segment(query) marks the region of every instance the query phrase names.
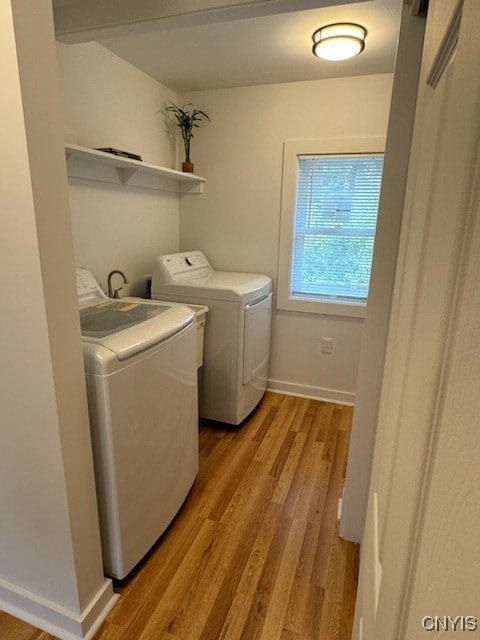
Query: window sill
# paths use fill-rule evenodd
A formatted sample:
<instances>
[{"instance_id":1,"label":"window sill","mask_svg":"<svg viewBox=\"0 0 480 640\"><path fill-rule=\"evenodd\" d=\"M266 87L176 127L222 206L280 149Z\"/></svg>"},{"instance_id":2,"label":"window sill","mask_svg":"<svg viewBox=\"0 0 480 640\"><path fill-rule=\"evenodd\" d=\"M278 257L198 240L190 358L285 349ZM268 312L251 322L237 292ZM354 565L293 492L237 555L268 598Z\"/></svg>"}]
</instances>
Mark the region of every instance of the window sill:
<instances>
[{"instance_id":1,"label":"window sill","mask_svg":"<svg viewBox=\"0 0 480 640\"><path fill-rule=\"evenodd\" d=\"M283 300L278 296L276 308L280 310L292 311L317 314L322 315L331 315L365 319L367 305L366 303L340 301L321 300L296 297L289 297Z\"/></svg>"}]
</instances>

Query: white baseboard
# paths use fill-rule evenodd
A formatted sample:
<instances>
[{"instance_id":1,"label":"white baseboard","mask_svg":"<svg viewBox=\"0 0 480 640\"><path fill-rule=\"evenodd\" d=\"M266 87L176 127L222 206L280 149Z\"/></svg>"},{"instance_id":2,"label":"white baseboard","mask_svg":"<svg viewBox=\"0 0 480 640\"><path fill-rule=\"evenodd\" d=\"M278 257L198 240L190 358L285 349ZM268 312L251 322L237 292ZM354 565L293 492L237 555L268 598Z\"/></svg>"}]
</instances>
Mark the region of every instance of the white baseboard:
<instances>
[{"instance_id":1,"label":"white baseboard","mask_svg":"<svg viewBox=\"0 0 480 640\"><path fill-rule=\"evenodd\" d=\"M57 637L61 640L91 640L101 624L113 607L119 596L113 592L112 581L106 578L102 586L81 614L78 614L40 596L0 579L0 609L24 621Z\"/></svg>"},{"instance_id":2,"label":"white baseboard","mask_svg":"<svg viewBox=\"0 0 480 640\"><path fill-rule=\"evenodd\" d=\"M353 406L355 403L355 393L338 390L309 386L283 381L268 379L267 388L269 391L313 399L316 399L339 404L343 404Z\"/></svg>"}]
</instances>

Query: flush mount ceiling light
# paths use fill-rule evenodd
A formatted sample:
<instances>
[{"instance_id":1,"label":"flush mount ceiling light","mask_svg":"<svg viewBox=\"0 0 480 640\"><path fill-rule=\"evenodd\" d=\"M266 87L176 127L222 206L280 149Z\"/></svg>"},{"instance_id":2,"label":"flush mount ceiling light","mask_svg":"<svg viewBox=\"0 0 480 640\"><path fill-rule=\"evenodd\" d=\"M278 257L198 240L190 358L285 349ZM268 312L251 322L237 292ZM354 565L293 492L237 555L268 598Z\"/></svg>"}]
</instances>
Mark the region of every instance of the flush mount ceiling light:
<instances>
[{"instance_id":1,"label":"flush mount ceiling light","mask_svg":"<svg viewBox=\"0 0 480 640\"><path fill-rule=\"evenodd\" d=\"M364 49L367 30L363 27L357 24L351 23L334 23L322 27L315 31L312 37L314 44L312 50L315 55L323 59L334 61L347 59L356 56Z\"/></svg>"}]
</instances>

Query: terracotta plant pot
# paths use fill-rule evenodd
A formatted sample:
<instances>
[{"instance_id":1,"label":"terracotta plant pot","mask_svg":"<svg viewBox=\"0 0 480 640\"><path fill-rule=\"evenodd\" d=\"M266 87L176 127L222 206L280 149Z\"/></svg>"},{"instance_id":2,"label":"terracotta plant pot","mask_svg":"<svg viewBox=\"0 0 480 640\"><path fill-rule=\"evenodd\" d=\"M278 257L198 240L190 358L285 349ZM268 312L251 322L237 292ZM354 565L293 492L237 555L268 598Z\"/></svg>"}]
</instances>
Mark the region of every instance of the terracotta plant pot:
<instances>
[{"instance_id":1,"label":"terracotta plant pot","mask_svg":"<svg viewBox=\"0 0 480 640\"><path fill-rule=\"evenodd\" d=\"M183 162L182 165L182 171L185 172L193 173L194 171L194 164L191 162Z\"/></svg>"}]
</instances>

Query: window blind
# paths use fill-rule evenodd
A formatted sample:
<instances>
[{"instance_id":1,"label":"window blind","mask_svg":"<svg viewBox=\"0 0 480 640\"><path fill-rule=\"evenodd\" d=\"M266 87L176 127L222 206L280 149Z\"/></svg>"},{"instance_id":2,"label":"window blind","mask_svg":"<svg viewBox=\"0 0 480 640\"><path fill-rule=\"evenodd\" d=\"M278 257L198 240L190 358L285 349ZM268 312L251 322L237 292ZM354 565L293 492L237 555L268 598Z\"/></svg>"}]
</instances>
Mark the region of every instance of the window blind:
<instances>
[{"instance_id":1,"label":"window blind","mask_svg":"<svg viewBox=\"0 0 480 640\"><path fill-rule=\"evenodd\" d=\"M379 155L297 156L297 184L291 281L291 292L292 296L328 298L352 301L366 301L368 294L383 165L383 155Z\"/></svg>"}]
</instances>

